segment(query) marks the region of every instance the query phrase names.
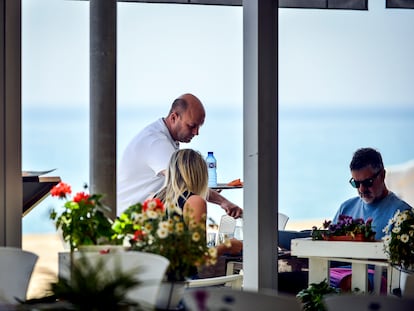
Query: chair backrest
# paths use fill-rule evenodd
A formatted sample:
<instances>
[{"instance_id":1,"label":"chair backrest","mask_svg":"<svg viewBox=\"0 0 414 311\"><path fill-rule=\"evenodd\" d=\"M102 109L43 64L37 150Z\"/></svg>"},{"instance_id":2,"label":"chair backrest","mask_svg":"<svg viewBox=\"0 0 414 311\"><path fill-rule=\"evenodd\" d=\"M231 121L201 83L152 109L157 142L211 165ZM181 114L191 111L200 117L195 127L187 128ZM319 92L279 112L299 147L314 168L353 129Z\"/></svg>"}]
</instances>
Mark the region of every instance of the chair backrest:
<instances>
[{"instance_id":1,"label":"chair backrest","mask_svg":"<svg viewBox=\"0 0 414 311\"><path fill-rule=\"evenodd\" d=\"M278 245L280 247L287 250L291 250L291 241L292 239L301 238L311 237L312 231L310 230L297 231L289 230L279 230L278 233L278 240L279 238Z\"/></svg>"},{"instance_id":2,"label":"chair backrest","mask_svg":"<svg viewBox=\"0 0 414 311\"><path fill-rule=\"evenodd\" d=\"M298 300L292 296L281 296L274 294L241 290L236 290L225 288L209 287L211 288L187 289L184 294L184 300L185 310L196 311L203 311L207 310L212 311L228 310L247 311L255 310L266 311L279 311L277 310L302 311L301 306Z\"/></svg>"},{"instance_id":3,"label":"chair backrest","mask_svg":"<svg viewBox=\"0 0 414 311\"><path fill-rule=\"evenodd\" d=\"M106 254L102 254L98 252L76 252L75 260L81 258L82 254L86 256L90 263L97 262L103 258L105 258L105 265L106 269L116 269L120 266L123 272L134 271L138 280L142 283L134 288L128 291L127 298L135 302L142 303L152 306L155 306L161 282L169 265L169 260L166 258L155 254L135 251L126 251L124 252L117 252Z\"/></svg>"},{"instance_id":4,"label":"chair backrest","mask_svg":"<svg viewBox=\"0 0 414 311\"><path fill-rule=\"evenodd\" d=\"M289 217L285 214L279 212L278 215L278 230L284 230L289 219Z\"/></svg>"},{"instance_id":5,"label":"chair backrest","mask_svg":"<svg viewBox=\"0 0 414 311\"><path fill-rule=\"evenodd\" d=\"M8 247L0 247L0 302L4 303L15 304L19 302L14 298L17 298L22 301L26 300L27 291L34 267L38 259L36 254L18 248Z\"/></svg>"},{"instance_id":6,"label":"chair backrest","mask_svg":"<svg viewBox=\"0 0 414 311\"><path fill-rule=\"evenodd\" d=\"M348 295L343 294L339 295L326 296L324 299L324 303L326 307L327 311L350 311L348 310L357 311L396 311L394 310L402 311L406 311L413 310L414 303L414 299L402 298L397 298L396 296L370 295Z\"/></svg>"}]
</instances>

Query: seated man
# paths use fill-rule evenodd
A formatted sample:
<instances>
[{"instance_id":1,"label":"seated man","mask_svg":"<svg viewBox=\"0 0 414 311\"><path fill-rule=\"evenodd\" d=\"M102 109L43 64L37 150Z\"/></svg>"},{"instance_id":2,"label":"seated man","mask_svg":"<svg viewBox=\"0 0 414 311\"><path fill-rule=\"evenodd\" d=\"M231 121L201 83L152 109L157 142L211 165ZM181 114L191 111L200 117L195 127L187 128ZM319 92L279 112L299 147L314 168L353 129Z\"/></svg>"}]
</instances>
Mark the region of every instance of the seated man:
<instances>
[{"instance_id":1,"label":"seated man","mask_svg":"<svg viewBox=\"0 0 414 311\"><path fill-rule=\"evenodd\" d=\"M356 218L361 218L366 221L369 217L373 219L372 226L376 232L375 239L380 241L384 235L383 230L388 223L389 219L393 217L397 210L404 211L412 207L399 198L392 192L388 190L385 181L385 172L381 154L376 150L372 148L362 148L357 150L354 154L350 164L351 178L349 181L352 187L357 188L358 195L342 203L333 220L333 223L337 223L339 215L344 214ZM350 278L351 272L346 270L339 270L336 268L331 268L331 286L340 287L343 289L350 289ZM369 272L370 278L372 278L372 273Z\"/></svg>"}]
</instances>

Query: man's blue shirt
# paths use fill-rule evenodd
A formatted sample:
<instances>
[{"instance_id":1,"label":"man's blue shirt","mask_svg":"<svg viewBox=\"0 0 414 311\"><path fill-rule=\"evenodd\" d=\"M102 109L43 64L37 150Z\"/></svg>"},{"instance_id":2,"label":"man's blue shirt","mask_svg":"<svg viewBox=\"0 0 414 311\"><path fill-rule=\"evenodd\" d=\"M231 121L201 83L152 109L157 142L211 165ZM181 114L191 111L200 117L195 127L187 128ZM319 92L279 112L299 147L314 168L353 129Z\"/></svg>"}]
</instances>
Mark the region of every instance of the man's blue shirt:
<instances>
[{"instance_id":1,"label":"man's blue shirt","mask_svg":"<svg viewBox=\"0 0 414 311\"><path fill-rule=\"evenodd\" d=\"M368 204L363 201L360 197L354 197L342 203L333 220L333 223L337 223L339 214L342 214L350 216L354 218L361 218L366 220L371 217L373 220L373 230L376 232L375 239L380 240L384 235L383 229L387 225L389 220L393 217L397 210L401 211L411 209L411 206L404 201L400 199L393 193L389 192L387 196L380 201Z\"/></svg>"}]
</instances>

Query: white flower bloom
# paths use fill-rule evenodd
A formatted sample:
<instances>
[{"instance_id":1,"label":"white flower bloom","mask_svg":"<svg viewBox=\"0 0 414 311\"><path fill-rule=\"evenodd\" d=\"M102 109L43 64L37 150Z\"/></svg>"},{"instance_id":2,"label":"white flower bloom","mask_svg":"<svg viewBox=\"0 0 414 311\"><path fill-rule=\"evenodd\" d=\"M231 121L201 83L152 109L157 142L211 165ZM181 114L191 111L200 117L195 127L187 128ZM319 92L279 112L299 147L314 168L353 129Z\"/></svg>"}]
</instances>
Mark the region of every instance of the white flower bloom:
<instances>
[{"instance_id":1,"label":"white flower bloom","mask_svg":"<svg viewBox=\"0 0 414 311\"><path fill-rule=\"evenodd\" d=\"M193 232L192 236L192 240L195 242L198 242L199 241L201 237L199 233L197 232Z\"/></svg>"},{"instance_id":2,"label":"white flower bloom","mask_svg":"<svg viewBox=\"0 0 414 311\"><path fill-rule=\"evenodd\" d=\"M397 226L395 226L392 230L393 233L397 233L397 234L401 231L401 227Z\"/></svg>"},{"instance_id":3,"label":"white flower bloom","mask_svg":"<svg viewBox=\"0 0 414 311\"><path fill-rule=\"evenodd\" d=\"M155 200L151 200L147 203L149 204L147 205L149 210L155 210L155 209L157 206L157 204Z\"/></svg>"},{"instance_id":4,"label":"white flower bloom","mask_svg":"<svg viewBox=\"0 0 414 311\"><path fill-rule=\"evenodd\" d=\"M185 228L184 223L180 222L181 223L177 223L176 226L176 232L179 233L183 233Z\"/></svg>"},{"instance_id":5,"label":"white flower bloom","mask_svg":"<svg viewBox=\"0 0 414 311\"><path fill-rule=\"evenodd\" d=\"M167 237L168 237L168 230L166 230L163 228L159 227L157 231L157 234L159 238L164 239Z\"/></svg>"},{"instance_id":6,"label":"white flower bloom","mask_svg":"<svg viewBox=\"0 0 414 311\"><path fill-rule=\"evenodd\" d=\"M401 225L403 222L404 221L400 218L396 220L395 226L401 226Z\"/></svg>"},{"instance_id":7,"label":"white flower bloom","mask_svg":"<svg viewBox=\"0 0 414 311\"><path fill-rule=\"evenodd\" d=\"M401 222L405 221L406 219L407 221L408 216L409 215L405 212L401 214L400 217Z\"/></svg>"},{"instance_id":8,"label":"white flower bloom","mask_svg":"<svg viewBox=\"0 0 414 311\"><path fill-rule=\"evenodd\" d=\"M400 238L403 243L407 243L409 240L409 236L406 234L402 234Z\"/></svg>"},{"instance_id":9,"label":"white flower bloom","mask_svg":"<svg viewBox=\"0 0 414 311\"><path fill-rule=\"evenodd\" d=\"M175 204L168 203L170 204L166 205L167 213L169 214L173 214L175 209Z\"/></svg>"},{"instance_id":10,"label":"white flower bloom","mask_svg":"<svg viewBox=\"0 0 414 311\"><path fill-rule=\"evenodd\" d=\"M157 219L158 217L158 215L156 211L148 209L146 213L149 219Z\"/></svg>"},{"instance_id":11,"label":"white flower bloom","mask_svg":"<svg viewBox=\"0 0 414 311\"><path fill-rule=\"evenodd\" d=\"M159 223L158 228L164 230L168 231L170 226L170 225L169 221L163 221Z\"/></svg>"},{"instance_id":12,"label":"white flower bloom","mask_svg":"<svg viewBox=\"0 0 414 311\"><path fill-rule=\"evenodd\" d=\"M382 238L384 243L387 244L389 244L391 241L391 236L389 235L387 235Z\"/></svg>"},{"instance_id":13,"label":"white flower bloom","mask_svg":"<svg viewBox=\"0 0 414 311\"><path fill-rule=\"evenodd\" d=\"M153 230L153 225L151 223L147 223L144 225L145 231L150 232Z\"/></svg>"},{"instance_id":14,"label":"white flower bloom","mask_svg":"<svg viewBox=\"0 0 414 311\"><path fill-rule=\"evenodd\" d=\"M216 258L217 256L217 248L215 247L210 247L208 250L209 256L212 257Z\"/></svg>"},{"instance_id":15,"label":"white flower bloom","mask_svg":"<svg viewBox=\"0 0 414 311\"><path fill-rule=\"evenodd\" d=\"M145 220L146 218L144 214L138 213L140 214L136 213L135 212L135 217L133 218L134 222L135 223L142 224Z\"/></svg>"}]
</instances>

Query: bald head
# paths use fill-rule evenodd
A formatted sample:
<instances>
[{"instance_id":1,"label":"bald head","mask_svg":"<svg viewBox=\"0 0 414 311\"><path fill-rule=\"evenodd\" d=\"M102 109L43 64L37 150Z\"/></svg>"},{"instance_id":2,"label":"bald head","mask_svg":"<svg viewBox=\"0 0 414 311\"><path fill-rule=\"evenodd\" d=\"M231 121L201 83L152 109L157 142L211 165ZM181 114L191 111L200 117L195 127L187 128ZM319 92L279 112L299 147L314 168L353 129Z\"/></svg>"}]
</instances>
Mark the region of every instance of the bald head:
<instances>
[{"instance_id":1,"label":"bald head","mask_svg":"<svg viewBox=\"0 0 414 311\"><path fill-rule=\"evenodd\" d=\"M195 112L197 112L205 117L205 111L203 106L200 100L195 96L191 94L187 93L180 96L176 99L174 101L169 112L169 114L173 113L174 112L182 113L188 111L186 110L191 110Z\"/></svg>"},{"instance_id":2,"label":"bald head","mask_svg":"<svg viewBox=\"0 0 414 311\"><path fill-rule=\"evenodd\" d=\"M178 141L183 142L190 142L193 137L199 133L199 128L203 125L205 118L205 110L200 100L194 95L188 93L182 95L175 100L172 105L168 115L165 119L165 122L173 138Z\"/></svg>"}]
</instances>

